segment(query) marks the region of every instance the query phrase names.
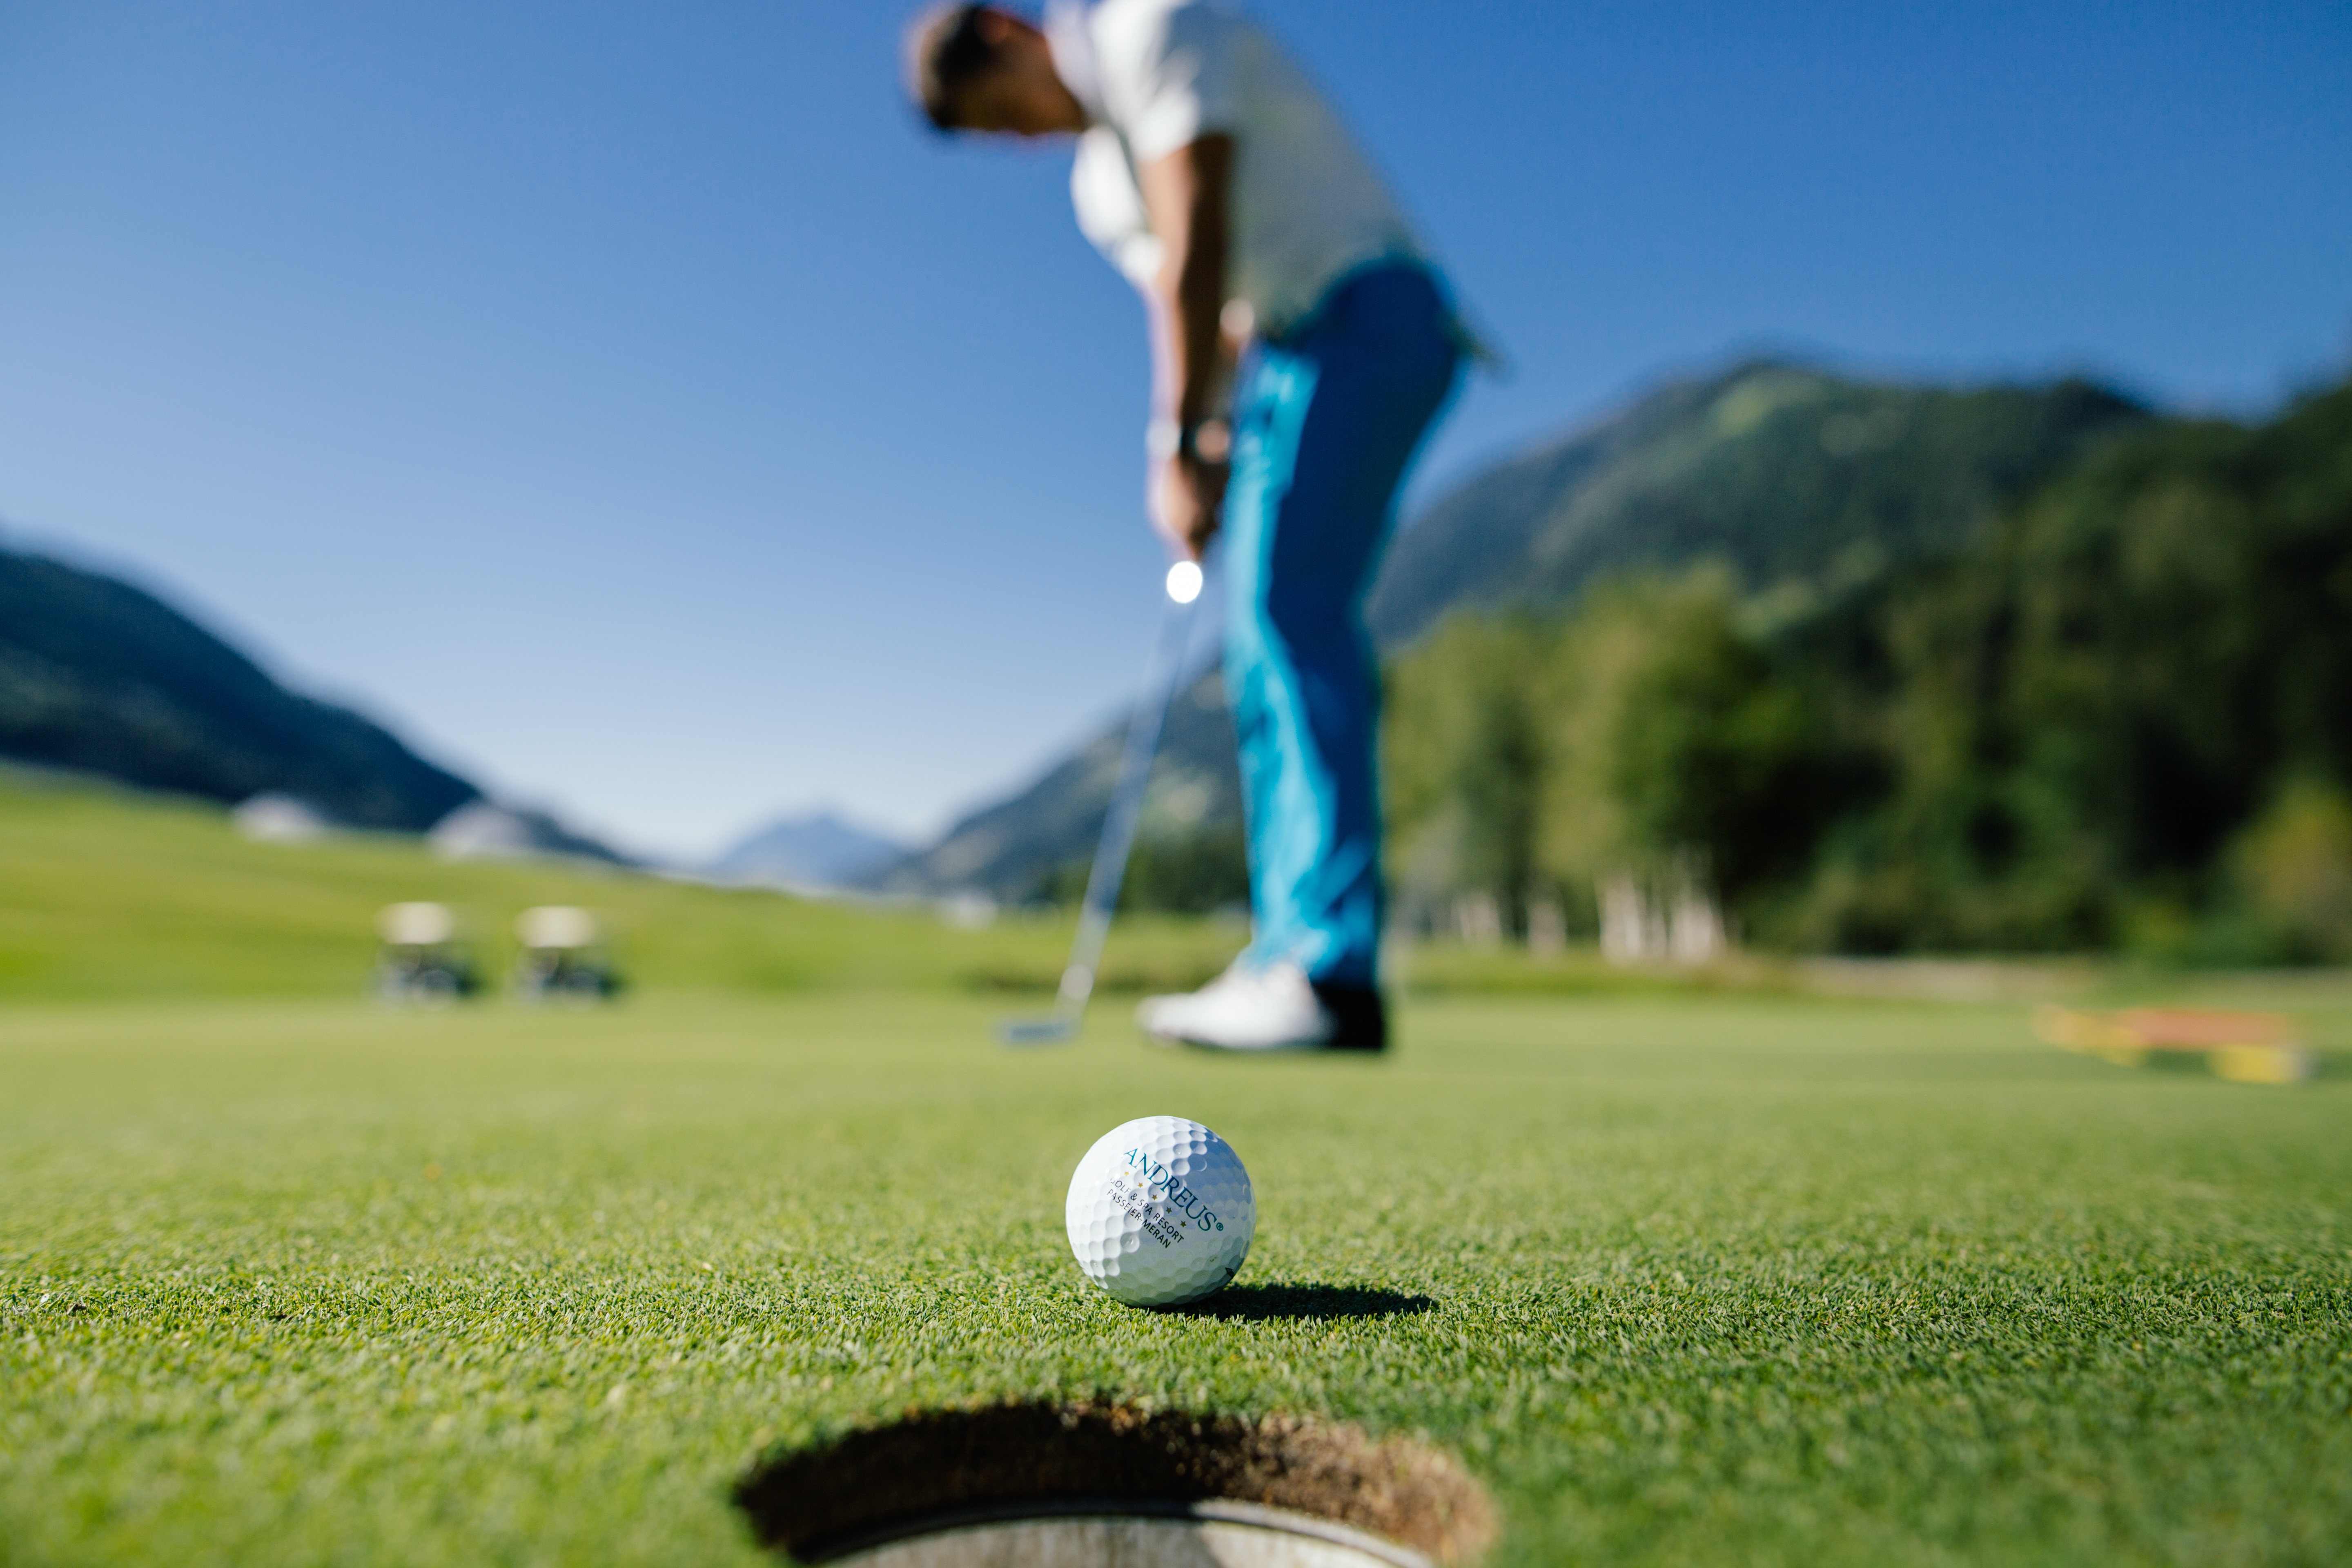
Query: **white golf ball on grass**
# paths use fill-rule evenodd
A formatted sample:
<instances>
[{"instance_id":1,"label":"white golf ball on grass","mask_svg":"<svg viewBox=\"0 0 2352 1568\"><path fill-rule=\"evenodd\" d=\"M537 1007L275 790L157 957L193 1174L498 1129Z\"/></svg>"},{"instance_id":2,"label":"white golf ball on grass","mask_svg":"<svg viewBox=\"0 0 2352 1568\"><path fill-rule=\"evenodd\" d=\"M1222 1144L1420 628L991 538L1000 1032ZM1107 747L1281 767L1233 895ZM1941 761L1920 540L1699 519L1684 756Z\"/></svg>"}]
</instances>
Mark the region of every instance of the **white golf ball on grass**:
<instances>
[{"instance_id":1,"label":"white golf ball on grass","mask_svg":"<svg viewBox=\"0 0 2352 1568\"><path fill-rule=\"evenodd\" d=\"M1066 1223L1072 1249L1087 1276L1124 1304L1152 1309L1181 1305L1203 1298L1233 1279L1246 1257L1255 1228L1255 1205L1249 1175L1229 1143L1201 1123L1172 1116L1151 1116L1127 1122L1098 1140L1076 1166L1066 1197Z\"/></svg>"}]
</instances>

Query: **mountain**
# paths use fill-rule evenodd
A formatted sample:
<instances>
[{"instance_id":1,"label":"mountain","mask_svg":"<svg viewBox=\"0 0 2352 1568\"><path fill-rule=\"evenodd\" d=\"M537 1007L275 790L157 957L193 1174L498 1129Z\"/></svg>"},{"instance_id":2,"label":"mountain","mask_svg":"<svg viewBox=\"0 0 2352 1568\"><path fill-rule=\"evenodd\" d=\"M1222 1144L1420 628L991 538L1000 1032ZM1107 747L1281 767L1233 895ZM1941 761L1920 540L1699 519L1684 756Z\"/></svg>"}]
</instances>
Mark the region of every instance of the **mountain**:
<instances>
[{"instance_id":1,"label":"mountain","mask_svg":"<svg viewBox=\"0 0 2352 1568\"><path fill-rule=\"evenodd\" d=\"M226 642L140 588L42 556L0 550L0 756L101 773L130 784L236 803L269 791L300 801L338 824L420 832L481 795L475 784L415 755L394 735L355 712L289 691Z\"/></svg>"},{"instance_id":2,"label":"mountain","mask_svg":"<svg viewBox=\"0 0 2352 1568\"><path fill-rule=\"evenodd\" d=\"M1564 602L1598 574L1720 556L1752 587L1792 580L1867 576L1892 561L1948 552L1962 546L2000 507L2069 461L2089 442L2147 422L2147 411L2109 391L2081 381L1960 390L1858 382L1800 365L1759 360L1714 377L1667 384L1613 416L1491 467L1445 493L1398 536L1367 608L1376 640L1393 652L1454 610Z\"/></svg>"},{"instance_id":3,"label":"mountain","mask_svg":"<svg viewBox=\"0 0 2352 1568\"><path fill-rule=\"evenodd\" d=\"M2148 423L2149 413L2116 394L2081 380L1965 389L1864 382L1798 363L1758 360L1707 376L1668 382L1603 419L1487 468L1447 491L1401 531L1367 606L1371 631L1385 655L1398 652L1455 610L1559 605L1607 574L1720 557L1750 586L1860 582L1894 563L1957 551L2002 508L2096 442ZM876 885L910 893L969 888L1021 898L1091 849L1115 777L1123 718L1021 792L958 823L939 844L887 869ZM1147 813L1145 838L1228 824L1239 817L1237 769L1220 685L1212 675L1189 690L1163 739L1150 799L1179 799L1191 814Z\"/></svg>"},{"instance_id":4,"label":"mountain","mask_svg":"<svg viewBox=\"0 0 2352 1568\"><path fill-rule=\"evenodd\" d=\"M1024 901L1046 892L1050 878L1092 855L1118 773L1127 724L1122 717L1019 794L963 818L937 844L888 867L867 884L884 892L924 894L953 889L977 890L1003 901ZM1237 821L1241 811L1235 749L1220 676L1213 671L1198 678L1171 704L1145 801L1139 832L1145 841L1176 839L1214 824Z\"/></svg>"},{"instance_id":5,"label":"mountain","mask_svg":"<svg viewBox=\"0 0 2352 1568\"><path fill-rule=\"evenodd\" d=\"M908 846L859 826L827 809L781 818L752 833L702 868L703 874L714 880L738 884L805 889L829 889L854 886L908 855Z\"/></svg>"}]
</instances>

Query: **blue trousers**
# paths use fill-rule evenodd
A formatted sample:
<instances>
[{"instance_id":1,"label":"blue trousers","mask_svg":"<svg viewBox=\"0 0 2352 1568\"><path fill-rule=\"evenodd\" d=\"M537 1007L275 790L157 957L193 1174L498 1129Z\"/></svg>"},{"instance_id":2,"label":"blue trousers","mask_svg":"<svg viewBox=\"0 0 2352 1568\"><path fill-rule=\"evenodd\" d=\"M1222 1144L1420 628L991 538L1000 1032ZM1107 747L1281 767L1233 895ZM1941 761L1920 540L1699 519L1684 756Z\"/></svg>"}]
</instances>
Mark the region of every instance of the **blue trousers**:
<instances>
[{"instance_id":1,"label":"blue trousers","mask_svg":"<svg viewBox=\"0 0 2352 1568\"><path fill-rule=\"evenodd\" d=\"M1392 526L1396 493L1416 447L1453 388L1462 355L1451 310L1433 277L1417 264L1387 262L1355 271L1335 284L1307 320L1278 340L1257 343L1241 367L1235 393L1234 462L1223 511L1228 613L1224 677L1237 730L1252 883L1255 961L1295 960L1318 983L1374 985L1386 902L1381 866L1381 819L1377 769L1380 673L1361 615L1364 599Z\"/></svg>"}]
</instances>

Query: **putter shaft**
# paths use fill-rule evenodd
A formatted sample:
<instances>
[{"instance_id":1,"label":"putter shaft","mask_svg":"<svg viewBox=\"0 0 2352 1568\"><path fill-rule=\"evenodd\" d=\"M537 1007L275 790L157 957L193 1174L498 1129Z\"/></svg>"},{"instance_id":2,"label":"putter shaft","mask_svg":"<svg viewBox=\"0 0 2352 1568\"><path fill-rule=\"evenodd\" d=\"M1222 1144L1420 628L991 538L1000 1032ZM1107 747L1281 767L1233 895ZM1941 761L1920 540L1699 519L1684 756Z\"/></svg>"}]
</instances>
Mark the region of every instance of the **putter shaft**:
<instances>
[{"instance_id":1,"label":"putter shaft","mask_svg":"<svg viewBox=\"0 0 2352 1568\"><path fill-rule=\"evenodd\" d=\"M1074 1035L1088 1003L1130 855L1159 740L1181 676L1191 622L1190 605L1169 598L1147 668L1142 697L1129 721L1118 780L1094 857L1070 956L1061 979L1055 1010L1050 1018L1012 1022L999 1031L1008 1042L1065 1038Z\"/></svg>"}]
</instances>

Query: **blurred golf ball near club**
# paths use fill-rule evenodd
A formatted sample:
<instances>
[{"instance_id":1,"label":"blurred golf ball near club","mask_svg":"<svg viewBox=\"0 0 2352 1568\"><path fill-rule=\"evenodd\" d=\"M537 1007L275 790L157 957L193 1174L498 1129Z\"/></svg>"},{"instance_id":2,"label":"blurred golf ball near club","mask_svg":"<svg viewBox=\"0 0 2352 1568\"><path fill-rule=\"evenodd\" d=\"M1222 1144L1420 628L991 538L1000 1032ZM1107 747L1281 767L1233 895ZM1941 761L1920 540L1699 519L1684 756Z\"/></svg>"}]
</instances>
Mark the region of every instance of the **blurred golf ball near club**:
<instances>
[{"instance_id":1,"label":"blurred golf ball near club","mask_svg":"<svg viewBox=\"0 0 2352 1568\"><path fill-rule=\"evenodd\" d=\"M1248 1173L1231 1146L1203 1124L1175 1116L1151 1116L1127 1122L1100 1138L1078 1163L1066 1202L1066 1225L1072 1250L1084 1272L1118 1300L1133 1307L1175 1307L1205 1297L1233 1279L1246 1257L1255 1227L1254 1197Z\"/></svg>"},{"instance_id":2,"label":"blurred golf ball near club","mask_svg":"<svg viewBox=\"0 0 2352 1568\"><path fill-rule=\"evenodd\" d=\"M1197 598L1202 590L1203 580L1203 570L1197 563L1189 560L1176 562L1169 570L1166 578L1166 591L1170 598L1179 605L1189 605Z\"/></svg>"}]
</instances>

